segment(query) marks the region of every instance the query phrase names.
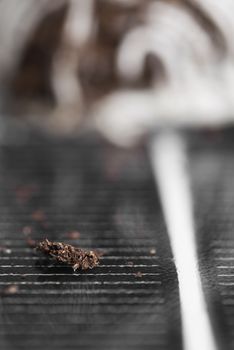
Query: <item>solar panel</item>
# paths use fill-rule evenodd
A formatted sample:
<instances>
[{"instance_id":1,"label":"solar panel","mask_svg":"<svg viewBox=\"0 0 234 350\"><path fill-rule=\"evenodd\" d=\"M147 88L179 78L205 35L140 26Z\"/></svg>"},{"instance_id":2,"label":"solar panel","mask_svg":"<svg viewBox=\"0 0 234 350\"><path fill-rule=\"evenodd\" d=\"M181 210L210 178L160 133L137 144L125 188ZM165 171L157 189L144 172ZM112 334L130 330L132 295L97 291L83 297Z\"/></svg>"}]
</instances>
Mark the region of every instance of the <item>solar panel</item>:
<instances>
[{"instance_id":1,"label":"solar panel","mask_svg":"<svg viewBox=\"0 0 234 350\"><path fill-rule=\"evenodd\" d=\"M182 345L177 278L166 230L150 166L145 149L140 147L134 151L118 150L96 139L65 140L63 141L42 139L32 136L20 145L5 144L0 147L0 205L1 209L0 222L0 244L1 248L0 265L1 310L0 317L0 345L2 349L104 349L181 349ZM100 264L96 269L74 272L70 267L52 263L34 252L30 243L47 238L51 240L64 242L77 246L90 249L97 249L103 253ZM74 231L79 233L73 239Z\"/></svg>"}]
</instances>

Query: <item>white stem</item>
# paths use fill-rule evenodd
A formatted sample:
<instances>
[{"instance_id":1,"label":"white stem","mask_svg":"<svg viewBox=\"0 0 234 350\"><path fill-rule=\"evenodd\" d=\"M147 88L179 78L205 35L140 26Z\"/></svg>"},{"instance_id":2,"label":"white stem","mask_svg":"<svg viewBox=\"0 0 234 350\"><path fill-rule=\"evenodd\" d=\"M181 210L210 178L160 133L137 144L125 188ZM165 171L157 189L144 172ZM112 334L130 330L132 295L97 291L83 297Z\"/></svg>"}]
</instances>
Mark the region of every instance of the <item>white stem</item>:
<instances>
[{"instance_id":1,"label":"white stem","mask_svg":"<svg viewBox=\"0 0 234 350\"><path fill-rule=\"evenodd\" d=\"M183 140L177 134L163 133L161 135L155 136L150 146L151 157L154 174L157 182L171 245L178 276L181 310L184 350L213 350L217 349L208 313L202 288L198 265L195 237L195 227L193 217L193 208L188 173L186 169L186 153Z\"/></svg>"}]
</instances>

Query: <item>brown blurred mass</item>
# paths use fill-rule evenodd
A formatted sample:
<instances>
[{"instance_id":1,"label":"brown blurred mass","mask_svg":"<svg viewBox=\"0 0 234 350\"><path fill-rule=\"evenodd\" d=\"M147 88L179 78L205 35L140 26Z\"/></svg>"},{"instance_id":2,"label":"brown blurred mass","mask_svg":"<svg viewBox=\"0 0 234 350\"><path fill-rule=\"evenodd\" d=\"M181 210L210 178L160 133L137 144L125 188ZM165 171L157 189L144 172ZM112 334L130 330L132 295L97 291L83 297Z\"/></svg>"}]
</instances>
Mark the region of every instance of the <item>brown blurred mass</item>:
<instances>
[{"instance_id":1,"label":"brown blurred mass","mask_svg":"<svg viewBox=\"0 0 234 350\"><path fill-rule=\"evenodd\" d=\"M11 82L12 90L12 94L17 98L23 97L26 98L38 98L53 99L53 94L50 85L50 73L53 56L59 45L62 30L67 10L67 5L51 13L47 14L41 21L34 32L31 35L30 39L25 47L16 73Z\"/></svg>"},{"instance_id":2,"label":"brown blurred mass","mask_svg":"<svg viewBox=\"0 0 234 350\"><path fill-rule=\"evenodd\" d=\"M32 32L29 39L25 39L19 62L10 80L10 97L5 105L6 110L17 116L23 116L38 125L42 125L54 131L71 132L79 129L83 116L87 116L95 103L114 91L124 88L139 89L153 87L157 82L166 81L167 73L164 64L159 56L152 52L146 52L141 73L132 79L121 75L117 68L117 59L119 47L128 33L134 28L145 25L147 9L155 0L128 1L106 0L86 1L88 2L65 0L61 0L61 4L52 10L44 11ZM221 32L217 26L208 15L203 12L196 3L186 0L168 0L164 2L181 8L191 15L208 34L215 47L219 48L219 52L225 54L225 41ZM79 24L84 20L91 24L84 36L79 31Z\"/></svg>"},{"instance_id":3,"label":"brown blurred mass","mask_svg":"<svg viewBox=\"0 0 234 350\"><path fill-rule=\"evenodd\" d=\"M143 22L143 14L142 10L149 1L143 1L137 4L130 6L118 3L101 0L95 2L94 14L95 28L94 32L88 40L78 49L72 43L66 32L64 40L64 29L68 21L68 16L69 2L52 12L46 13L30 36L30 39L26 43L19 63L10 85L11 99L7 107L14 114L19 115L32 114L39 107L43 108L47 106L49 111L53 111L56 106L60 104L55 95L52 84L53 65L55 60L60 56L61 60L60 67L65 70L64 66L73 64L70 58L78 50L76 73L76 77L80 84L82 92L82 98L86 106L113 90L130 84L120 80L115 69L117 49L126 31ZM139 80L133 83L136 88L150 85L152 69L154 70L156 65L156 60L151 59L146 60L144 74ZM74 101L75 110L79 109L75 106L76 101Z\"/></svg>"}]
</instances>

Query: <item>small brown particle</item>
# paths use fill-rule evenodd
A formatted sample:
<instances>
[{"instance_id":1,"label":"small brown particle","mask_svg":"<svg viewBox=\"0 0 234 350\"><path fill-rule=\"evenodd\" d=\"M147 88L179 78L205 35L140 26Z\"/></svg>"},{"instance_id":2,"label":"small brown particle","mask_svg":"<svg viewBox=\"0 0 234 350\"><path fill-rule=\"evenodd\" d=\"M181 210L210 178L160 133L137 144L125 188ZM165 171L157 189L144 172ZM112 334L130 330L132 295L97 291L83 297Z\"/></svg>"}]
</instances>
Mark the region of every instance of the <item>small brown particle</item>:
<instances>
[{"instance_id":1,"label":"small brown particle","mask_svg":"<svg viewBox=\"0 0 234 350\"><path fill-rule=\"evenodd\" d=\"M27 237L27 243L29 247L34 248L36 247L37 243L36 241L29 237L28 239Z\"/></svg>"},{"instance_id":2,"label":"small brown particle","mask_svg":"<svg viewBox=\"0 0 234 350\"><path fill-rule=\"evenodd\" d=\"M140 278L144 275L141 274L143 273L139 271L134 274L134 275L139 278Z\"/></svg>"},{"instance_id":3,"label":"small brown particle","mask_svg":"<svg viewBox=\"0 0 234 350\"><path fill-rule=\"evenodd\" d=\"M157 249L154 248L150 249L150 253L151 255L155 255L156 254L156 250Z\"/></svg>"},{"instance_id":4,"label":"small brown particle","mask_svg":"<svg viewBox=\"0 0 234 350\"><path fill-rule=\"evenodd\" d=\"M38 190L38 189L37 185L33 184L29 184L27 185L23 185L16 188L15 192L17 201L21 204L26 204Z\"/></svg>"},{"instance_id":5,"label":"small brown particle","mask_svg":"<svg viewBox=\"0 0 234 350\"><path fill-rule=\"evenodd\" d=\"M4 246L0 246L0 252L7 254L11 254L12 250L8 248L7 248Z\"/></svg>"},{"instance_id":6,"label":"small brown particle","mask_svg":"<svg viewBox=\"0 0 234 350\"><path fill-rule=\"evenodd\" d=\"M128 261L127 264L127 266L131 267L135 264L131 261Z\"/></svg>"},{"instance_id":7,"label":"small brown particle","mask_svg":"<svg viewBox=\"0 0 234 350\"><path fill-rule=\"evenodd\" d=\"M41 222L45 221L46 217L45 213L41 210L37 209L39 210L34 211L32 214L32 218L34 221Z\"/></svg>"},{"instance_id":8,"label":"small brown particle","mask_svg":"<svg viewBox=\"0 0 234 350\"><path fill-rule=\"evenodd\" d=\"M100 254L94 251L90 251L78 248L73 247L72 245L66 244L59 242L52 242L46 239L37 245L37 250L42 252L49 257L54 259L58 262L67 264L72 266L74 271L78 269L86 270L87 269L91 269L95 267L99 264L99 260Z\"/></svg>"},{"instance_id":9,"label":"small brown particle","mask_svg":"<svg viewBox=\"0 0 234 350\"><path fill-rule=\"evenodd\" d=\"M67 235L66 233L67 238L71 239L72 240L79 239L80 237L80 232L76 231L70 231L72 232L67 232Z\"/></svg>"},{"instance_id":10,"label":"small brown particle","mask_svg":"<svg viewBox=\"0 0 234 350\"><path fill-rule=\"evenodd\" d=\"M32 227L30 226L25 226L24 228L23 226L22 232L25 236L29 236L32 232Z\"/></svg>"},{"instance_id":11,"label":"small brown particle","mask_svg":"<svg viewBox=\"0 0 234 350\"><path fill-rule=\"evenodd\" d=\"M4 295L11 295L17 293L19 289L18 286L18 285L11 284L13 285L9 285L2 290L1 294Z\"/></svg>"}]
</instances>

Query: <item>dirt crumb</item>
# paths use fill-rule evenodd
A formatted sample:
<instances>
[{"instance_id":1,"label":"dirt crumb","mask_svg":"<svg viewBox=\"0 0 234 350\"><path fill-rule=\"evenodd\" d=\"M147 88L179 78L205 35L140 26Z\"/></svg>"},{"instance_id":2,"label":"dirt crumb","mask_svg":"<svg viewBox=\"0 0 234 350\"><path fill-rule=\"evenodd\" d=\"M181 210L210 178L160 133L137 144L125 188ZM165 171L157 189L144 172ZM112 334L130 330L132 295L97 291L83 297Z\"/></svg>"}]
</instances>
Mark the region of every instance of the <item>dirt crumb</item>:
<instances>
[{"instance_id":1,"label":"dirt crumb","mask_svg":"<svg viewBox=\"0 0 234 350\"><path fill-rule=\"evenodd\" d=\"M1 292L1 294L6 296L7 295L12 295L17 293L19 289L18 285L17 285L11 284L13 285L9 285L4 288Z\"/></svg>"},{"instance_id":2,"label":"dirt crumb","mask_svg":"<svg viewBox=\"0 0 234 350\"><path fill-rule=\"evenodd\" d=\"M142 272L139 271L134 274L136 276L134 277L142 278L143 275Z\"/></svg>"},{"instance_id":3,"label":"dirt crumb","mask_svg":"<svg viewBox=\"0 0 234 350\"><path fill-rule=\"evenodd\" d=\"M80 237L80 232L78 231L71 231L66 233L67 238L72 240L79 239Z\"/></svg>"},{"instance_id":4,"label":"dirt crumb","mask_svg":"<svg viewBox=\"0 0 234 350\"><path fill-rule=\"evenodd\" d=\"M40 222L44 222L46 220L46 216L44 212L41 210L39 209L35 211L32 214L32 219L35 221Z\"/></svg>"},{"instance_id":5,"label":"dirt crumb","mask_svg":"<svg viewBox=\"0 0 234 350\"><path fill-rule=\"evenodd\" d=\"M156 250L157 249L154 248L150 249L149 253L152 255L155 255L156 254Z\"/></svg>"},{"instance_id":6,"label":"dirt crumb","mask_svg":"<svg viewBox=\"0 0 234 350\"><path fill-rule=\"evenodd\" d=\"M24 226L22 230L22 233L26 236L30 236L28 235L32 234L32 227L30 226Z\"/></svg>"},{"instance_id":7,"label":"dirt crumb","mask_svg":"<svg viewBox=\"0 0 234 350\"><path fill-rule=\"evenodd\" d=\"M91 250L86 250L79 248L77 248L71 245L60 242L52 242L46 239L37 245L37 250L43 253L48 257L56 260L57 262L66 264L72 266L73 270L81 269L82 270L91 269L95 267L99 264L99 259L101 254Z\"/></svg>"}]
</instances>

